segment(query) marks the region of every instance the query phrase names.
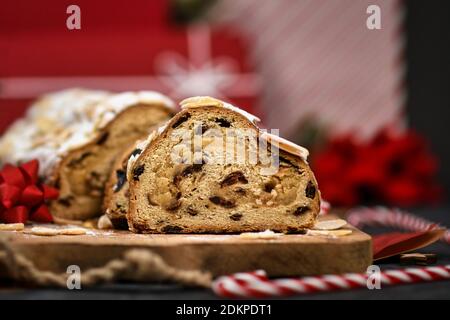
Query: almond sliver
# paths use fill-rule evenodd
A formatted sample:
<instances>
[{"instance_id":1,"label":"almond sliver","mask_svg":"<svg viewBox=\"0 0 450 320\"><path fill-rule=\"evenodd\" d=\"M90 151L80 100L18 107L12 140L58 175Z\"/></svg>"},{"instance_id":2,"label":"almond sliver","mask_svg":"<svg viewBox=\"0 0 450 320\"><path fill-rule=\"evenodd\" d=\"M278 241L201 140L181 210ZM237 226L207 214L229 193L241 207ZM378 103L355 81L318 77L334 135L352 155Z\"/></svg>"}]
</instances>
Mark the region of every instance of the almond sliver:
<instances>
[{"instance_id":1,"label":"almond sliver","mask_svg":"<svg viewBox=\"0 0 450 320\"><path fill-rule=\"evenodd\" d=\"M309 155L309 151L305 148L294 143L290 141L275 135L265 132L263 132L260 137L264 139L268 142L275 145L280 149L284 151L299 157L305 161L306 162Z\"/></svg>"},{"instance_id":2,"label":"almond sliver","mask_svg":"<svg viewBox=\"0 0 450 320\"><path fill-rule=\"evenodd\" d=\"M31 234L41 236L55 236L59 234L59 230L57 229L45 227L33 227L30 231Z\"/></svg>"},{"instance_id":3,"label":"almond sliver","mask_svg":"<svg viewBox=\"0 0 450 320\"><path fill-rule=\"evenodd\" d=\"M219 107L223 107L223 102L217 99L210 97L204 96L200 96L198 97L194 97L188 98L180 102L180 104L182 109L189 108L201 107L210 106Z\"/></svg>"},{"instance_id":4,"label":"almond sliver","mask_svg":"<svg viewBox=\"0 0 450 320\"><path fill-rule=\"evenodd\" d=\"M81 235L86 234L87 230L83 228L67 228L63 229L60 229L58 234L63 235Z\"/></svg>"},{"instance_id":5,"label":"almond sliver","mask_svg":"<svg viewBox=\"0 0 450 320\"><path fill-rule=\"evenodd\" d=\"M352 230L348 229L345 229L341 230L308 230L307 235L314 236L322 236L337 237L346 236L352 233Z\"/></svg>"},{"instance_id":6,"label":"almond sliver","mask_svg":"<svg viewBox=\"0 0 450 320\"><path fill-rule=\"evenodd\" d=\"M345 226L347 223L345 220L341 219L337 219L333 220L330 220L320 221L315 224L313 228L315 230L336 230L341 228Z\"/></svg>"},{"instance_id":7,"label":"almond sliver","mask_svg":"<svg viewBox=\"0 0 450 320\"><path fill-rule=\"evenodd\" d=\"M0 224L0 231L22 231L24 228L24 224L22 223L11 223L9 224Z\"/></svg>"},{"instance_id":8,"label":"almond sliver","mask_svg":"<svg viewBox=\"0 0 450 320\"><path fill-rule=\"evenodd\" d=\"M42 236L46 236L67 235L81 235L86 234L87 230L83 228L78 227L64 228L61 229L48 227L44 227L36 226L38 227L33 227L28 233L35 235Z\"/></svg>"}]
</instances>

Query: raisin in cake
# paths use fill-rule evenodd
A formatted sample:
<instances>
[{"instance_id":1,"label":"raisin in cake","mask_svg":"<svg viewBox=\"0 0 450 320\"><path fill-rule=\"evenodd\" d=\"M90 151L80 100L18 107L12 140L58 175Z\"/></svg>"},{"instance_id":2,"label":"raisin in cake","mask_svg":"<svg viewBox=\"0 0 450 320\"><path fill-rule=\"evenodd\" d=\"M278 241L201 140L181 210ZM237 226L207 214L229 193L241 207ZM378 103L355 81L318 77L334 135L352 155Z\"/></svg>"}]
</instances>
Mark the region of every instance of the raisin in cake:
<instances>
[{"instance_id":1,"label":"raisin in cake","mask_svg":"<svg viewBox=\"0 0 450 320\"><path fill-rule=\"evenodd\" d=\"M44 96L31 106L25 118L20 120L9 129L0 141L0 158L2 162L20 163L35 158L40 161L40 174L46 181L59 189L60 199L50 202L51 214L64 219L83 220L100 215L105 183L109 176L114 160L131 144L138 139L148 135L149 128L170 118L174 111L174 104L170 99L156 92L147 91L113 94L108 92L79 89L70 89Z\"/></svg>"},{"instance_id":2,"label":"raisin in cake","mask_svg":"<svg viewBox=\"0 0 450 320\"><path fill-rule=\"evenodd\" d=\"M114 228L128 230L128 225L126 215L128 211L129 195L129 185L126 176L128 160L131 156L139 154L142 151L133 144L133 146L124 152L115 162L109 179L106 185L103 207L105 213L110 220Z\"/></svg>"},{"instance_id":3,"label":"raisin in cake","mask_svg":"<svg viewBox=\"0 0 450 320\"><path fill-rule=\"evenodd\" d=\"M307 150L278 137L261 131L255 124L258 119L242 110L216 99L205 97L194 97L181 102L182 110L164 126L149 136L146 142L139 146L141 153L132 155L129 160L127 174L130 191L129 210L127 215L130 231L142 233L227 233L261 231L268 229L283 232L300 232L312 226L319 212L320 196L316 180L306 161ZM238 146L249 156L240 161L223 161L230 149L220 147L230 137L243 138ZM269 159L276 154L277 165L267 165L267 161L254 161L250 156L261 151L267 151ZM200 140L195 144L191 144L181 137L193 137ZM250 137L256 137L257 144L251 143Z\"/></svg>"}]
</instances>

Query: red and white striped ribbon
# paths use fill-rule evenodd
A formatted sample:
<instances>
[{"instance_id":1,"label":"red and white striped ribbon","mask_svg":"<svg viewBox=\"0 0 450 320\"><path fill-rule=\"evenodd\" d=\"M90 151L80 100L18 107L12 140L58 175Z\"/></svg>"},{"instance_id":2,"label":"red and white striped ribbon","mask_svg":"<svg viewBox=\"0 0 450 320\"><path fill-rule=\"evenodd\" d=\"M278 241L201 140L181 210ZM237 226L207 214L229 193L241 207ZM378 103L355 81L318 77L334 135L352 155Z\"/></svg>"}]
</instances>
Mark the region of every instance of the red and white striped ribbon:
<instances>
[{"instance_id":1,"label":"red and white striped ribbon","mask_svg":"<svg viewBox=\"0 0 450 320\"><path fill-rule=\"evenodd\" d=\"M383 207L376 207L372 208L366 207L357 208L350 211L347 216L347 221L353 225L360 228L364 226L380 226L394 228L407 231L424 231L432 228L436 228L439 224L416 216L410 213L402 211L398 209L391 209ZM450 244L450 230L447 229L440 241Z\"/></svg>"},{"instance_id":2,"label":"red and white striped ribbon","mask_svg":"<svg viewBox=\"0 0 450 320\"><path fill-rule=\"evenodd\" d=\"M261 298L293 295L298 294L313 293L361 288L367 287L369 274L358 274L354 273L339 275L327 275L310 277L279 279L270 280L262 269L254 272L239 273L220 277L213 282L212 289L217 295L229 298ZM422 231L435 228L438 224L397 209L390 209L383 207L368 208L363 207L351 210L347 216L347 221L356 227L371 226L379 226L390 227L408 231ZM450 265L419 268L409 268L401 270L389 270L381 272L379 280L382 286L388 286L450 279ZM323 201L321 205L321 214L326 214L331 207L327 202ZM450 233L448 229L441 240L450 245Z\"/></svg>"},{"instance_id":3,"label":"red and white striped ribbon","mask_svg":"<svg viewBox=\"0 0 450 320\"><path fill-rule=\"evenodd\" d=\"M331 208L331 207L330 203L322 199L320 205L320 211L319 215L324 215L328 214Z\"/></svg>"},{"instance_id":4,"label":"red and white striped ribbon","mask_svg":"<svg viewBox=\"0 0 450 320\"><path fill-rule=\"evenodd\" d=\"M368 281L372 281L372 276L368 274L362 274L352 273L340 275L327 275L311 277L282 279L270 280L264 271L260 270L253 272L239 273L229 276L223 276L216 279L212 286L213 291L218 295L222 297L233 298L261 298L285 296L301 294L355 289L356 288L368 288ZM387 286L425 282L450 279L450 265L438 266L419 268L409 268L401 270L391 270L380 272L378 275L381 287Z\"/></svg>"}]
</instances>

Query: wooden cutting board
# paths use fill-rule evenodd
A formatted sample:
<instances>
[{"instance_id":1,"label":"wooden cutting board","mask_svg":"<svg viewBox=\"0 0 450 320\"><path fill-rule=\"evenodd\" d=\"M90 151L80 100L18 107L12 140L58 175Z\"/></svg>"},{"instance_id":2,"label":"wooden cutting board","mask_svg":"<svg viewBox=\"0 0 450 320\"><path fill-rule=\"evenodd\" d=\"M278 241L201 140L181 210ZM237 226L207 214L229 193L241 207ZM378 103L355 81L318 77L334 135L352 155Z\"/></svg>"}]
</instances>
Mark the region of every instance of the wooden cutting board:
<instances>
[{"instance_id":1,"label":"wooden cutting board","mask_svg":"<svg viewBox=\"0 0 450 320\"><path fill-rule=\"evenodd\" d=\"M68 265L79 265L83 271L91 267L102 266L110 260L122 256L127 249L144 248L156 252L170 265L184 269L197 269L209 271L214 275L219 275L259 269L264 269L271 276L293 276L353 272L364 272L372 262L372 248L370 236L348 225L344 228L353 230L352 234L336 238L320 236L294 235L284 235L271 239L245 239L237 235L150 235L134 234L124 231L110 231L94 230L86 235L45 237L32 235L21 232L0 232L0 237L7 237L12 248L29 258L38 268L58 272L66 272Z\"/></svg>"}]
</instances>

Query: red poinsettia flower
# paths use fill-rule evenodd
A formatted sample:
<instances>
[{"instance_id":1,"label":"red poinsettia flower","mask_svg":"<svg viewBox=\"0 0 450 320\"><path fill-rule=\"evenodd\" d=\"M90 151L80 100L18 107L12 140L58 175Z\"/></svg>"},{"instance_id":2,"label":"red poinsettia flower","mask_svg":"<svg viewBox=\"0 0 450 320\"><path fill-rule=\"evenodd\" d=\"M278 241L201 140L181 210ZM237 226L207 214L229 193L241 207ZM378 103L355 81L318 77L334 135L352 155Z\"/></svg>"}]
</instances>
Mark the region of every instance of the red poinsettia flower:
<instances>
[{"instance_id":1,"label":"red poinsettia flower","mask_svg":"<svg viewBox=\"0 0 450 320\"><path fill-rule=\"evenodd\" d=\"M438 166L436 159L429 151L426 141L416 133L411 131L400 135L391 132L387 130L383 130L371 140L364 143L358 142L350 136L342 137L331 140L323 149L314 155L312 163L324 198L337 206L352 206L360 204L386 204L404 206L410 206L425 203L434 202L440 198L441 191L435 180Z\"/></svg>"},{"instance_id":2,"label":"red poinsettia flower","mask_svg":"<svg viewBox=\"0 0 450 320\"><path fill-rule=\"evenodd\" d=\"M58 190L55 189L39 182L38 176L39 164L37 160L33 160L17 167L9 164L4 165L0 172L0 222L9 223L24 223L29 220L40 222L52 222L53 219L46 204L46 200L54 199L58 199Z\"/></svg>"}]
</instances>

